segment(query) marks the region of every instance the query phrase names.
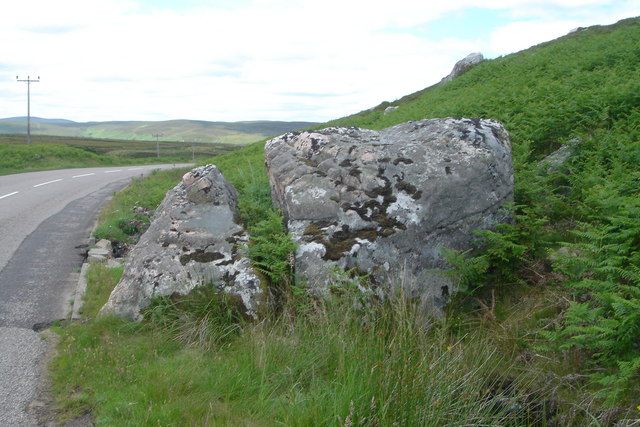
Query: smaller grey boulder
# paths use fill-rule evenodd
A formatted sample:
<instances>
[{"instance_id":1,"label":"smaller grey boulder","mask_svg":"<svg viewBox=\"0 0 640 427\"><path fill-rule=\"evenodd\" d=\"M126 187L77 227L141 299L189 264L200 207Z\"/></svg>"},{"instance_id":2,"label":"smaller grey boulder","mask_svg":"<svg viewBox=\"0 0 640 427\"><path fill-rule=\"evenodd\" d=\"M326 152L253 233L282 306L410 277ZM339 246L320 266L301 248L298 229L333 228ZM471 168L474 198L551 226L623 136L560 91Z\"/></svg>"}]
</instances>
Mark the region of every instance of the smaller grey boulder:
<instances>
[{"instance_id":1,"label":"smaller grey boulder","mask_svg":"<svg viewBox=\"0 0 640 427\"><path fill-rule=\"evenodd\" d=\"M101 239L95 244L96 248L105 249L103 250L111 251L112 249L112 244L110 240L105 239Z\"/></svg>"},{"instance_id":2,"label":"smaller grey boulder","mask_svg":"<svg viewBox=\"0 0 640 427\"><path fill-rule=\"evenodd\" d=\"M103 261L107 260L110 256L111 255L111 251L107 249L97 247L89 250L87 255L87 259L89 262L94 261L102 262Z\"/></svg>"},{"instance_id":3,"label":"smaller grey boulder","mask_svg":"<svg viewBox=\"0 0 640 427\"><path fill-rule=\"evenodd\" d=\"M541 160L537 165L548 173L555 172L559 170L564 165L567 160L569 160L574 153L575 147L581 143L581 138L573 138L563 145L558 149Z\"/></svg>"},{"instance_id":4,"label":"smaller grey boulder","mask_svg":"<svg viewBox=\"0 0 640 427\"><path fill-rule=\"evenodd\" d=\"M253 271L249 259L243 256L240 247L248 242L249 236L235 220L237 202L236 191L213 164L196 168L184 175L182 182L168 192L164 200L157 210L151 224L132 250L122 278L100 313L114 313L123 317L138 320L142 318L141 311L157 296L185 295L195 288L202 286L215 286L222 292L237 297L247 315L256 318L260 307L266 295L260 279Z\"/></svg>"},{"instance_id":5,"label":"smaller grey boulder","mask_svg":"<svg viewBox=\"0 0 640 427\"><path fill-rule=\"evenodd\" d=\"M385 109L383 114L386 115L391 113L397 110L398 110L399 107L397 106L390 106L386 108Z\"/></svg>"}]
</instances>

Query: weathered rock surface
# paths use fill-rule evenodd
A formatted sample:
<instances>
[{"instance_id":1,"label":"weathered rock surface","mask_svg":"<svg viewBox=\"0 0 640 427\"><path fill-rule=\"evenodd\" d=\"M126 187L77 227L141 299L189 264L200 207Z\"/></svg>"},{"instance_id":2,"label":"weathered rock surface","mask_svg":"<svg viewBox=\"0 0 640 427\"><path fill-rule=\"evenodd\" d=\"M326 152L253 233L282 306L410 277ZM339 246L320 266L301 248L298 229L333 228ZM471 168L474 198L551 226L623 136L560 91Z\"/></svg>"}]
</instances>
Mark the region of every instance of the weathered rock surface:
<instances>
[{"instance_id":1,"label":"weathered rock surface","mask_svg":"<svg viewBox=\"0 0 640 427\"><path fill-rule=\"evenodd\" d=\"M153 297L177 294L185 295L198 286L213 285L228 294L237 296L244 306L246 313L254 318L265 295L260 280L253 272L249 260L239 252L238 245L246 244L249 235L234 220L237 204L235 189L228 183L213 164L193 169L184 176L181 183L168 192L164 200L157 210L151 224L131 252L123 276L100 313L112 312L127 318L141 319L141 309L147 306Z\"/></svg>"},{"instance_id":2,"label":"weathered rock surface","mask_svg":"<svg viewBox=\"0 0 640 427\"><path fill-rule=\"evenodd\" d=\"M576 147L581 143L581 139L577 138L573 138L561 146L560 148L544 158L537 165L549 173L554 172L560 169L574 153Z\"/></svg>"},{"instance_id":3,"label":"weathered rock surface","mask_svg":"<svg viewBox=\"0 0 640 427\"><path fill-rule=\"evenodd\" d=\"M441 83L447 82L452 80L459 75L469 70L473 66L483 61L485 57L480 53L471 53L464 58L459 61L455 64L453 69L450 74L442 79Z\"/></svg>"},{"instance_id":4,"label":"weathered rock surface","mask_svg":"<svg viewBox=\"0 0 640 427\"><path fill-rule=\"evenodd\" d=\"M111 255L111 251L103 248L96 247L89 250L87 256L87 260L91 262L91 261L95 261L100 262L107 260L110 256Z\"/></svg>"},{"instance_id":5,"label":"weathered rock surface","mask_svg":"<svg viewBox=\"0 0 640 427\"><path fill-rule=\"evenodd\" d=\"M435 307L441 306L452 290L449 281L431 270L447 267L440 254L440 247L469 249L473 229L486 229L508 217L499 207L513 199L513 178L510 143L507 133L501 124L493 120L448 118L408 122L379 131L356 128L328 128L323 130L285 134L266 143L265 152L274 203L282 208L288 227L298 244L295 262L297 281L304 280L311 289L323 291L331 281L330 268L357 269L368 274L377 283L399 283Z\"/></svg>"},{"instance_id":6,"label":"weathered rock surface","mask_svg":"<svg viewBox=\"0 0 640 427\"><path fill-rule=\"evenodd\" d=\"M106 239L100 239L95 245L96 248L107 250L109 252L113 251L112 250L112 242Z\"/></svg>"},{"instance_id":7,"label":"weathered rock surface","mask_svg":"<svg viewBox=\"0 0 640 427\"><path fill-rule=\"evenodd\" d=\"M102 239L96 243L94 248L89 249L87 256L87 261L92 262L102 262L107 260L111 257L112 253L112 245L110 241L105 239Z\"/></svg>"}]
</instances>

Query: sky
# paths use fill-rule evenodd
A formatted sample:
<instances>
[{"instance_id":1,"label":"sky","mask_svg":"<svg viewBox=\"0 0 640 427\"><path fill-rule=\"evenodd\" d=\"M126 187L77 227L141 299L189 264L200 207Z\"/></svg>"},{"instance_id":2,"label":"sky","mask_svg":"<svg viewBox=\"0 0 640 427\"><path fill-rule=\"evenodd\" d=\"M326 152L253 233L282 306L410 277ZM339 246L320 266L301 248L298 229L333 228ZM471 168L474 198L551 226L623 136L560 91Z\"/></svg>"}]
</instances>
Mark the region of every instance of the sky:
<instances>
[{"instance_id":1,"label":"sky","mask_svg":"<svg viewBox=\"0 0 640 427\"><path fill-rule=\"evenodd\" d=\"M193 0L28 0L3 3L0 18L0 118L27 115L27 89L31 90L31 116L84 121L189 119L215 121L272 120L323 122L355 113L433 85L450 72L456 62L472 52L479 52L491 60L564 35L578 27L613 24L621 19L640 15L640 0ZM41 80L35 83L18 82L15 76Z\"/></svg>"}]
</instances>

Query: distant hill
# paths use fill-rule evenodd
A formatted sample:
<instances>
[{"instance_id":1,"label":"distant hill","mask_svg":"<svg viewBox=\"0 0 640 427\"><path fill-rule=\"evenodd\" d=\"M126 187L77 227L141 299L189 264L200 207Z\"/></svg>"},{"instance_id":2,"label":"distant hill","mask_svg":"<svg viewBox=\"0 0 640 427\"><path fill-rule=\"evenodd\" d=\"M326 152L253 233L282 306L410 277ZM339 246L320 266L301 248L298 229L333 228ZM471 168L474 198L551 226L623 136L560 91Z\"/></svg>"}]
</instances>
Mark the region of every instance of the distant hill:
<instances>
[{"instance_id":1,"label":"distant hill","mask_svg":"<svg viewBox=\"0 0 640 427\"><path fill-rule=\"evenodd\" d=\"M191 141L242 144L253 142L272 136L276 136L290 131L304 128L317 124L312 122L254 121L228 122L217 122L190 120L149 121L116 121L94 122L77 122L61 119L52 119L31 117L31 134L36 135L44 135L108 139L137 140L155 140L158 134L161 141ZM26 117L0 118L0 134L11 134L24 133L26 128Z\"/></svg>"}]
</instances>

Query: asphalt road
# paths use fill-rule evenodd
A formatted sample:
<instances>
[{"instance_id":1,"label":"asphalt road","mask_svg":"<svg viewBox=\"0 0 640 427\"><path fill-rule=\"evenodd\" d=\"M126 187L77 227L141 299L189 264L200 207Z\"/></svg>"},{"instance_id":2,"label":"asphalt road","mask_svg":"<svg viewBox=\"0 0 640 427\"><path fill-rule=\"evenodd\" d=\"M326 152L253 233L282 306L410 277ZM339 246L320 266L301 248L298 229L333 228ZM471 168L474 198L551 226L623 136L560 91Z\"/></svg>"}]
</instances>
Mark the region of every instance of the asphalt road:
<instances>
[{"instance_id":1,"label":"asphalt road","mask_svg":"<svg viewBox=\"0 0 640 427\"><path fill-rule=\"evenodd\" d=\"M0 176L0 426L30 426L38 425L29 409L44 374L39 366L47 348L33 326L67 317L77 278L77 272L83 261L82 251L76 247L85 243L101 207L112 193L126 186L133 178L149 173L154 169L163 169L190 165L156 165L148 166L71 169Z\"/></svg>"}]
</instances>

